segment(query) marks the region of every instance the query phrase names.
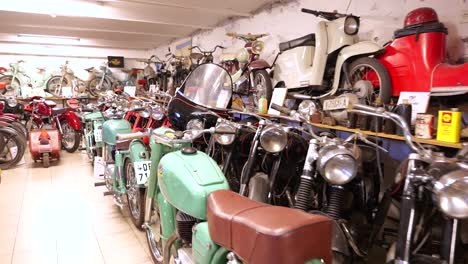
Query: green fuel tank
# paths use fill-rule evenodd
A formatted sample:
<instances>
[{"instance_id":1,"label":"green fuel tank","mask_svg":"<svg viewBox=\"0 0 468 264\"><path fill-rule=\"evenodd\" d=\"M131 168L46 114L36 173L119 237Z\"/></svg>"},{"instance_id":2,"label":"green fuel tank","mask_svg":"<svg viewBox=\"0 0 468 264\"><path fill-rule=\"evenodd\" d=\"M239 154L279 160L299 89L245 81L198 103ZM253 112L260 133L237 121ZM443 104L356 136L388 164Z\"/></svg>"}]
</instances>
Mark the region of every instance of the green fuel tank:
<instances>
[{"instance_id":1,"label":"green fuel tank","mask_svg":"<svg viewBox=\"0 0 468 264\"><path fill-rule=\"evenodd\" d=\"M222 172L216 162L206 154L191 148L184 148L184 149L166 154L161 160L158 166L158 172L157 172L160 189L165 199L177 209L200 220L206 220L206 201L209 194L214 191L222 189L229 189L229 186Z\"/></svg>"},{"instance_id":2,"label":"green fuel tank","mask_svg":"<svg viewBox=\"0 0 468 264\"><path fill-rule=\"evenodd\" d=\"M115 145L116 143L116 135L119 134L123 134L130 133L132 132L130 123L127 121L123 119L113 119L104 122L102 130L103 141L107 144L110 145Z\"/></svg>"}]
</instances>

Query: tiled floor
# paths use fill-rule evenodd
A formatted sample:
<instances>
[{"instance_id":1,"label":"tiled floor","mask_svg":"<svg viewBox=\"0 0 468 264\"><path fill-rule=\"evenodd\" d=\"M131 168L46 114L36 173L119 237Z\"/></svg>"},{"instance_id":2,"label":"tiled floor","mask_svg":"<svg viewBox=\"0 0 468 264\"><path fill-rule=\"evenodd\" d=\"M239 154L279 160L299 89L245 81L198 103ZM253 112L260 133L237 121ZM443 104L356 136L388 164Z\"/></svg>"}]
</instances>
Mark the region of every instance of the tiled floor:
<instances>
[{"instance_id":1,"label":"tiled floor","mask_svg":"<svg viewBox=\"0 0 468 264\"><path fill-rule=\"evenodd\" d=\"M139 264L152 263L148 254L144 233L136 229L128 217L128 211L123 212L113 204L111 196L103 196L104 187L94 187L93 169L85 154L78 153L70 154L63 151L61 160L52 164L50 168L42 168L42 164L34 164L28 156L25 164L3 172L0 188L0 264L12 263L17 264L51 264L76 263Z\"/></svg>"}]
</instances>

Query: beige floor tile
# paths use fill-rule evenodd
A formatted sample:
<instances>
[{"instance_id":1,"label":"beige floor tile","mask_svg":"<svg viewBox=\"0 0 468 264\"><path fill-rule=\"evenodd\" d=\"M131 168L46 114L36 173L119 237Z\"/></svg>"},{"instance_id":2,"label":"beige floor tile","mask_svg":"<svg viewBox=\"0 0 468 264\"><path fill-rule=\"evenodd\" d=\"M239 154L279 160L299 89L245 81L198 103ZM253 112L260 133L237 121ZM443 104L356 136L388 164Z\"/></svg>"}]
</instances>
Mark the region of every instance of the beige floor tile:
<instances>
[{"instance_id":1,"label":"beige floor tile","mask_svg":"<svg viewBox=\"0 0 468 264\"><path fill-rule=\"evenodd\" d=\"M100 252L94 253L95 252L90 252L76 251L75 253L63 254L58 253L58 264L85 264L83 263L90 264L105 264L104 259L101 253Z\"/></svg>"},{"instance_id":2,"label":"beige floor tile","mask_svg":"<svg viewBox=\"0 0 468 264\"><path fill-rule=\"evenodd\" d=\"M16 239L15 247L13 253L15 254L32 251L35 252L46 252L51 254L55 254L57 245L55 237L50 237L46 235L35 234L33 235L27 235L29 236L19 235Z\"/></svg>"},{"instance_id":3,"label":"beige floor tile","mask_svg":"<svg viewBox=\"0 0 468 264\"><path fill-rule=\"evenodd\" d=\"M11 263L12 255L10 254L0 254L0 263L8 264Z\"/></svg>"},{"instance_id":4,"label":"beige floor tile","mask_svg":"<svg viewBox=\"0 0 468 264\"><path fill-rule=\"evenodd\" d=\"M119 264L139 264L151 261L150 257L146 253L140 245L136 246L121 248L113 248L107 249L102 251L105 259L106 263Z\"/></svg>"},{"instance_id":5,"label":"beige floor tile","mask_svg":"<svg viewBox=\"0 0 468 264\"><path fill-rule=\"evenodd\" d=\"M48 253L32 251L28 252L14 253L12 263L15 264L56 264L57 262L57 255L53 253Z\"/></svg>"},{"instance_id":6,"label":"beige floor tile","mask_svg":"<svg viewBox=\"0 0 468 264\"><path fill-rule=\"evenodd\" d=\"M13 252L14 247L15 243L15 239L16 239L14 235L12 236L2 236L4 235L0 236L0 255L8 254L12 254ZM2 263L1 261L0 263Z\"/></svg>"}]
</instances>

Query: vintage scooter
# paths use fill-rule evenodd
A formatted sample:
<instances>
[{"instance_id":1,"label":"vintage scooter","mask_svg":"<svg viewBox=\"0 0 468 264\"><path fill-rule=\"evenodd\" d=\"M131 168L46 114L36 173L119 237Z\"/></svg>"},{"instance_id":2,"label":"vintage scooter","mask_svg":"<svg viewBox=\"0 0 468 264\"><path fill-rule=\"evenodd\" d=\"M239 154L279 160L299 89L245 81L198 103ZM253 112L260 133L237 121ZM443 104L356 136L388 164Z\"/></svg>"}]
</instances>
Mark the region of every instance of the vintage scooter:
<instances>
[{"instance_id":1,"label":"vintage scooter","mask_svg":"<svg viewBox=\"0 0 468 264\"><path fill-rule=\"evenodd\" d=\"M200 130L188 130L184 132L177 132L168 128L157 128L151 135L151 155L152 163L146 199L144 228L146 229L148 246L154 263L162 263L169 264L172 258L177 263L241 263L240 260L250 263L322 263L317 259L323 259L326 263L330 263L331 220L327 217L307 214L299 211L281 207L276 207L252 201L228 190L229 186L218 165L206 154L197 150L190 146L194 139L206 133L226 135L234 133L230 130L220 130L215 128ZM120 140L128 140L150 135L151 134L138 132L117 137ZM320 240L311 238L313 237L320 237ZM276 219L273 224L272 218Z\"/></svg>"},{"instance_id":2,"label":"vintage scooter","mask_svg":"<svg viewBox=\"0 0 468 264\"><path fill-rule=\"evenodd\" d=\"M264 48L264 42L259 39L269 35L267 34L246 34L228 33L225 35L244 41L245 43L244 47L234 54L232 53L223 53L220 57L221 64L228 70L232 77L234 84L234 93L241 95L248 96L255 108L258 104L258 100L263 96L270 102L272 94L272 83L269 74L266 70L271 67L269 63L264 60L259 58Z\"/></svg>"},{"instance_id":3,"label":"vintage scooter","mask_svg":"<svg viewBox=\"0 0 468 264\"><path fill-rule=\"evenodd\" d=\"M464 94L468 92L468 63L458 65L454 65L447 63L446 42L447 29L443 24L439 22L437 14L433 8L418 8L407 14L404 23L404 28L394 31L394 39L385 46L385 53L375 56L387 69L390 75L392 83L392 96L399 96L401 92L430 92L432 96L448 96Z\"/></svg>"},{"instance_id":4,"label":"vintage scooter","mask_svg":"<svg viewBox=\"0 0 468 264\"><path fill-rule=\"evenodd\" d=\"M117 135L132 133L131 124L123 118L125 113L124 111L128 102L127 98L122 98L118 103L117 107L108 109L104 114L107 120L102 125L102 139L104 143L102 150L103 163L105 163L104 174L104 182L95 183L95 187L105 185L108 190L104 195L113 195L115 204L122 209L123 205L122 196L126 194L133 221L143 221L142 205L134 202L139 200L134 196L144 196L146 182L149 174L151 163L149 159L149 153L145 144L140 140L117 141ZM133 109L133 111L142 111L143 109Z\"/></svg>"},{"instance_id":5,"label":"vintage scooter","mask_svg":"<svg viewBox=\"0 0 468 264\"><path fill-rule=\"evenodd\" d=\"M361 98L371 101L380 96L383 103L389 103L391 96L391 81L387 69L376 59L371 56L383 51L382 46L370 41L359 41L357 37L360 22L359 17L351 15L311 10L303 8L302 11L327 20L318 22L315 34L310 34L300 38L281 43L278 47L280 51L275 60L274 65L273 84L275 88L281 87L299 91L304 89L307 94L313 95L313 99L318 99L346 91L355 93Z\"/></svg>"},{"instance_id":6,"label":"vintage scooter","mask_svg":"<svg viewBox=\"0 0 468 264\"><path fill-rule=\"evenodd\" d=\"M42 161L44 168L49 168L51 160L60 160L60 152L61 148L60 137L58 129L35 129L30 131L29 136L29 147L32 158L34 162Z\"/></svg>"}]
</instances>

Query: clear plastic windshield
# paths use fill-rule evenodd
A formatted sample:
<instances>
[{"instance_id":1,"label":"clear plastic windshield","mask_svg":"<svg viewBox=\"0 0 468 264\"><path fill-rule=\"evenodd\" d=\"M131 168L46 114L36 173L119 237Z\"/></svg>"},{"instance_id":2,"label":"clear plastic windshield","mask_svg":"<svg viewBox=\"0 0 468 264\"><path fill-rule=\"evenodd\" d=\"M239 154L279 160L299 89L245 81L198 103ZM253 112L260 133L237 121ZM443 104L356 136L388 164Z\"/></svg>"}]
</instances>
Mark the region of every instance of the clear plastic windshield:
<instances>
[{"instance_id":1,"label":"clear plastic windshield","mask_svg":"<svg viewBox=\"0 0 468 264\"><path fill-rule=\"evenodd\" d=\"M193 71L185 82L183 93L187 98L201 105L212 108L227 108L231 98L232 92L232 81L228 72L221 67L215 64L203 64L193 70Z\"/></svg>"}]
</instances>

